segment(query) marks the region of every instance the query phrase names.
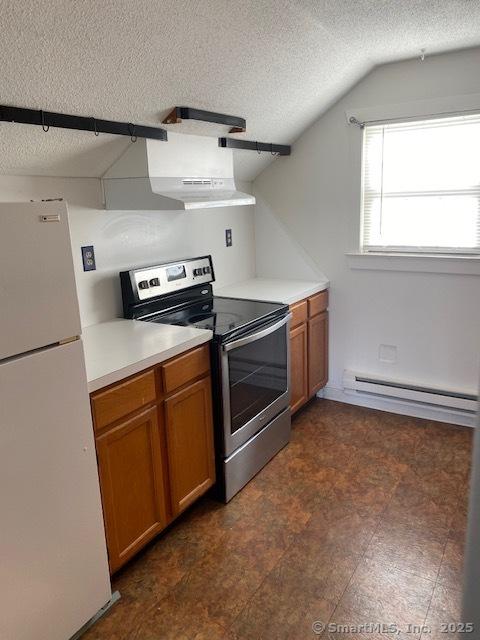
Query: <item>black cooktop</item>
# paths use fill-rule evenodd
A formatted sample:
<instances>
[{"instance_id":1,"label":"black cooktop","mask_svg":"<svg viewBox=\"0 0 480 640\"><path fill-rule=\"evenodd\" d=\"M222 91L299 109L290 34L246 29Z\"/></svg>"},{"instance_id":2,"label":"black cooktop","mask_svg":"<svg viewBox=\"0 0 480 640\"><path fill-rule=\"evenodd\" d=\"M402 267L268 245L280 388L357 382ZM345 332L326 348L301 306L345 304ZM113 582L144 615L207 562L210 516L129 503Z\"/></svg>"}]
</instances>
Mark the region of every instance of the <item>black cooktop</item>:
<instances>
[{"instance_id":1,"label":"black cooktop","mask_svg":"<svg viewBox=\"0 0 480 640\"><path fill-rule=\"evenodd\" d=\"M193 326L197 328L211 330L216 338L223 341L274 319L283 317L288 311L288 305L283 304L221 297L213 297L189 305L177 311L168 311L144 319L153 322L186 326Z\"/></svg>"}]
</instances>

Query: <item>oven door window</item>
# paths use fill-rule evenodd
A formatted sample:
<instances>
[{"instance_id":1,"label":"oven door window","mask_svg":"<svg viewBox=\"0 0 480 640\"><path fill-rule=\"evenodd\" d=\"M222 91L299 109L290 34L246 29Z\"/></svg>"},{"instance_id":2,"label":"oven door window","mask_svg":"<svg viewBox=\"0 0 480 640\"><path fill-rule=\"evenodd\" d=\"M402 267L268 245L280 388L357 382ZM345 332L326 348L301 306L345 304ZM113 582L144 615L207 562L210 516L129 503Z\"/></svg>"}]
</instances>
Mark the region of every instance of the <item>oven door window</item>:
<instances>
[{"instance_id":1,"label":"oven door window","mask_svg":"<svg viewBox=\"0 0 480 640\"><path fill-rule=\"evenodd\" d=\"M228 353L228 361L230 388L231 434L236 432L280 397L287 392L288 387L287 356L287 333L284 326L269 335L233 349Z\"/></svg>"}]
</instances>

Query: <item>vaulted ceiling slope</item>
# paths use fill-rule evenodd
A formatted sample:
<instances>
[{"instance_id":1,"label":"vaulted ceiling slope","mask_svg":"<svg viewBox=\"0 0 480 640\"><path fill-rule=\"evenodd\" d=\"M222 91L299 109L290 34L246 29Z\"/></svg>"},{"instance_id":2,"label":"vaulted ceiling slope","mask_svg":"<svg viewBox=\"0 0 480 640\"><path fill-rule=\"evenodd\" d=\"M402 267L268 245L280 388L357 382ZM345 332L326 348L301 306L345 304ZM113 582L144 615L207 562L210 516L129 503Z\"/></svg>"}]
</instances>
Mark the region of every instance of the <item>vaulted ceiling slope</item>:
<instances>
[{"instance_id":1,"label":"vaulted ceiling slope","mask_svg":"<svg viewBox=\"0 0 480 640\"><path fill-rule=\"evenodd\" d=\"M0 54L2 60L1 101L6 104L156 125L173 105L184 105L246 117L248 139L286 143L294 141L303 130L375 65L418 55L422 47L430 54L480 44L480 2L474 0L290 0L52 0L0 0L2 23ZM0 174L76 176L100 176L130 142L124 138L52 129L46 134L37 126L0 124ZM267 154L236 151L236 176L252 180L272 158ZM219 131L208 126L196 132L214 135Z\"/></svg>"}]
</instances>

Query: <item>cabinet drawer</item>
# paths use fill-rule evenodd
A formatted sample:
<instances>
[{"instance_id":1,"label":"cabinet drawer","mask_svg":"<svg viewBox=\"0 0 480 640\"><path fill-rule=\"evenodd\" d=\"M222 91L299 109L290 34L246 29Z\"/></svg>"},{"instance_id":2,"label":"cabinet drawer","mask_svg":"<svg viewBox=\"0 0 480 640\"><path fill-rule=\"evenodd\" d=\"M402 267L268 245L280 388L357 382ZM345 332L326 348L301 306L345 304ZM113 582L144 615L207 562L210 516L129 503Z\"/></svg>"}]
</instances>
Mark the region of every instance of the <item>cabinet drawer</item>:
<instances>
[{"instance_id":1,"label":"cabinet drawer","mask_svg":"<svg viewBox=\"0 0 480 640\"><path fill-rule=\"evenodd\" d=\"M92 396L92 411L95 430L99 430L147 404L155 401L156 397L155 384L155 376L153 370L149 370L113 387L97 393Z\"/></svg>"},{"instance_id":2,"label":"cabinet drawer","mask_svg":"<svg viewBox=\"0 0 480 640\"><path fill-rule=\"evenodd\" d=\"M296 327L305 322L306 322L308 313L307 300L303 300L290 306L290 310L292 317L290 327L292 329Z\"/></svg>"},{"instance_id":3,"label":"cabinet drawer","mask_svg":"<svg viewBox=\"0 0 480 640\"><path fill-rule=\"evenodd\" d=\"M169 393L201 375L209 372L210 368L209 346L206 344L189 352L182 356L178 357L162 366L163 386L165 393Z\"/></svg>"},{"instance_id":4,"label":"cabinet drawer","mask_svg":"<svg viewBox=\"0 0 480 640\"><path fill-rule=\"evenodd\" d=\"M328 308L328 290L326 290L312 296L308 300L308 316L311 317L323 312Z\"/></svg>"}]
</instances>

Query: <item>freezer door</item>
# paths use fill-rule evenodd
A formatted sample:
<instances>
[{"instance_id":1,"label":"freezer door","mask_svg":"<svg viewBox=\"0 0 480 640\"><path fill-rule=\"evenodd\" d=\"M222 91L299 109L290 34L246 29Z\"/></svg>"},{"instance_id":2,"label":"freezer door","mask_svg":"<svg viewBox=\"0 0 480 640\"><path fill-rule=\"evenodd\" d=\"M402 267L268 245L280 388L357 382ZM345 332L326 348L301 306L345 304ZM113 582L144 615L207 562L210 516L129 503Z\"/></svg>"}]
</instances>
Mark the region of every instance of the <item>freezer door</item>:
<instances>
[{"instance_id":1,"label":"freezer door","mask_svg":"<svg viewBox=\"0 0 480 640\"><path fill-rule=\"evenodd\" d=\"M1 569L0 592L0 639L5 640L67 640L110 599L111 594L94 443L85 374L82 342L78 340L72 343L48 349L0 364L0 547Z\"/></svg>"},{"instance_id":2,"label":"freezer door","mask_svg":"<svg viewBox=\"0 0 480 640\"><path fill-rule=\"evenodd\" d=\"M26 352L81 333L80 321L68 224L67 209L65 202L27 203L0 204L0 360L10 356Z\"/></svg>"}]
</instances>

